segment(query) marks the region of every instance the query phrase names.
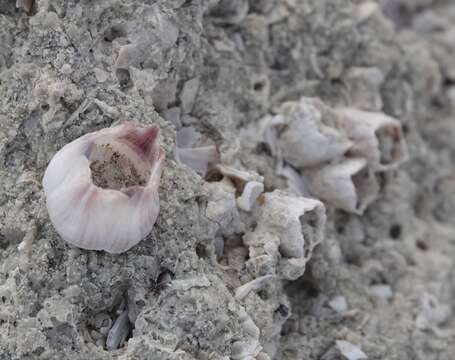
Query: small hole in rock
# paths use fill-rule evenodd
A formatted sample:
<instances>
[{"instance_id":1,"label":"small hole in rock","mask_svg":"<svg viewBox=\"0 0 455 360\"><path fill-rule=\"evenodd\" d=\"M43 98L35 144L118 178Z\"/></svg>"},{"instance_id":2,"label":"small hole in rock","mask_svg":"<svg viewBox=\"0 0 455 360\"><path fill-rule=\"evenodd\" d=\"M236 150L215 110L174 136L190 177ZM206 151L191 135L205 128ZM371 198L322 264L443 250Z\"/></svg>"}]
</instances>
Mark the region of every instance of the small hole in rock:
<instances>
[{"instance_id":1,"label":"small hole in rock","mask_svg":"<svg viewBox=\"0 0 455 360\"><path fill-rule=\"evenodd\" d=\"M210 169L207 174L205 180L208 182L217 182L222 180L223 176L217 169Z\"/></svg>"},{"instance_id":2,"label":"small hole in rock","mask_svg":"<svg viewBox=\"0 0 455 360\"><path fill-rule=\"evenodd\" d=\"M385 188L388 182L388 181L387 177L385 173L377 173L376 179L377 179L379 186L381 190Z\"/></svg>"},{"instance_id":3,"label":"small hole in rock","mask_svg":"<svg viewBox=\"0 0 455 360\"><path fill-rule=\"evenodd\" d=\"M126 34L126 32L122 25L115 25L111 27L104 32L103 37L104 41L109 42L111 42L116 39L120 37L124 37Z\"/></svg>"},{"instance_id":4,"label":"small hole in rock","mask_svg":"<svg viewBox=\"0 0 455 360\"><path fill-rule=\"evenodd\" d=\"M394 224L390 227L389 234L392 239L398 239L400 238L402 233L402 229L401 225L397 224Z\"/></svg>"},{"instance_id":5,"label":"small hole in rock","mask_svg":"<svg viewBox=\"0 0 455 360\"><path fill-rule=\"evenodd\" d=\"M347 264L360 267L362 266L362 260L361 255L357 253L352 255L345 252L344 254Z\"/></svg>"},{"instance_id":6,"label":"small hole in rock","mask_svg":"<svg viewBox=\"0 0 455 360\"><path fill-rule=\"evenodd\" d=\"M289 313L289 309L286 305L282 304L280 304L278 308L274 311L279 314L284 318L288 317Z\"/></svg>"},{"instance_id":7,"label":"small hole in rock","mask_svg":"<svg viewBox=\"0 0 455 360\"><path fill-rule=\"evenodd\" d=\"M205 245L203 244L197 244L196 247L196 254L197 254L199 258L209 258L209 253Z\"/></svg>"},{"instance_id":8,"label":"small hole in rock","mask_svg":"<svg viewBox=\"0 0 455 360\"><path fill-rule=\"evenodd\" d=\"M272 156L272 155L271 151L269 147L266 143L262 142L260 142L256 147L254 151L255 151L256 154L264 154L268 156Z\"/></svg>"},{"instance_id":9,"label":"small hole in rock","mask_svg":"<svg viewBox=\"0 0 455 360\"><path fill-rule=\"evenodd\" d=\"M421 250L423 251L427 251L428 249L428 245L423 240L419 239L417 240L416 241L416 247Z\"/></svg>"},{"instance_id":10,"label":"small hole in rock","mask_svg":"<svg viewBox=\"0 0 455 360\"><path fill-rule=\"evenodd\" d=\"M264 83L260 82L256 82L258 83L255 83L253 87L255 89L253 90L258 92L264 89L264 85L265 87Z\"/></svg>"},{"instance_id":11,"label":"small hole in rock","mask_svg":"<svg viewBox=\"0 0 455 360\"><path fill-rule=\"evenodd\" d=\"M34 355L39 356L43 353L44 353L45 349L45 348L40 346L40 347L37 348L33 353Z\"/></svg>"},{"instance_id":12,"label":"small hole in rock","mask_svg":"<svg viewBox=\"0 0 455 360\"><path fill-rule=\"evenodd\" d=\"M168 286L171 282L174 275L169 269L163 268L162 268L159 274L156 279L152 279L151 290L153 292L157 294L162 290Z\"/></svg>"},{"instance_id":13,"label":"small hole in rock","mask_svg":"<svg viewBox=\"0 0 455 360\"><path fill-rule=\"evenodd\" d=\"M138 307L143 307L145 306L145 302L142 300L138 300L135 302Z\"/></svg>"},{"instance_id":14,"label":"small hole in rock","mask_svg":"<svg viewBox=\"0 0 455 360\"><path fill-rule=\"evenodd\" d=\"M117 69L116 71L116 75L121 89L124 91L133 87L133 82L131 78L130 73L127 69Z\"/></svg>"},{"instance_id":15,"label":"small hole in rock","mask_svg":"<svg viewBox=\"0 0 455 360\"><path fill-rule=\"evenodd\" d=\"M262 300L267 301L269 298L267 291L263 290L261 290L257 292L257 294Z\"/></svg>"},{"instance_id":16,"label":"small hole in rock","mask_svg":"<svg viewBox=\"0 0 455 360\"><path fill-rule=\"evenodd\" d=\"M304 281L303 283L304 285L304 289L306 293L309 298L314 298L318 297L319 293L319 291L317 287L312 282L308 281Z\"/></svg>"}]
</instances>

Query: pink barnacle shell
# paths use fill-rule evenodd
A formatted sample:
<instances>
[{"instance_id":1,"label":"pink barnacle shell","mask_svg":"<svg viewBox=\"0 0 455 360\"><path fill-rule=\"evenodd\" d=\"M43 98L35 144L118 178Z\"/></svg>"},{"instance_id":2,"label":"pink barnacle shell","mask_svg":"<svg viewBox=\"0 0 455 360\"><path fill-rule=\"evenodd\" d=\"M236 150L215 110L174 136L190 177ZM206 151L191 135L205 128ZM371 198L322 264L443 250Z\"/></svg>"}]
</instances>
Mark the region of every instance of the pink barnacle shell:
<instances>
[{"instance_id":1,"label":"pink barnacle shell","mask_svg":"<svg viewBox=\"0 0 455 360\"><path fill-rule=\"evenodd\" d=\"M120 125L87 134L66 145L54 155L45 172L43 182L49 216L56 230L65 241L78 247L91 250L104 250L111 253L120 253L126 251L139 242L150 233L159 213L159 200L158 189L165 155L158 142L159 128L154 126L146 128L139 128L130 121Z\"/></svg>"}]
</instances>

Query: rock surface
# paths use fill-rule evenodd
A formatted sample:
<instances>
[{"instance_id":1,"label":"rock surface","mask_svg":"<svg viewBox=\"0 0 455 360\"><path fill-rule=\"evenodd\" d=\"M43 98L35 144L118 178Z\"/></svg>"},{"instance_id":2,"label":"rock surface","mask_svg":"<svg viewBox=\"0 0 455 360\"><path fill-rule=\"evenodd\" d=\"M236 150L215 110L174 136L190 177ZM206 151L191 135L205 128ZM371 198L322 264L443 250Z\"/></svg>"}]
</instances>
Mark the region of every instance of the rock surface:
<instances>
[{"instance_id":1,"label":"rock surface","mask_svg":"<svg viewBox=\"0 0 455 360\"><path fill-rule=\"evenodd\" d=\"M451 360L455 351L455 222L455 58L455 4L450 0L173 0L151 1L0 0L0 359L183 359L217 360L240 359L340 359L355 351L355 358L384 359ZM62 146L89 132L126 121L161 127L161 143L167 154L160 186L160 214L151 234L132 249L120 255L77 249L63 242L49 222L41 180L48 162ZM269 148L261 130L262 119L277 115L282 104L313 97L330 109L347 108L383 113L400 121L410 160L396 168L374 173L379 191L362 215L339 210L306 190L305 169L296 169ZM218 162L252 178L209 169L205 178L175 157L176 131L190 126L219 152ZM293 231L282 231L281 212L273 208L270 198L282 206L290 196L290 203L318 202L318 216L298 216L292 222ZM249 180L264 186L242 206L237 206ZM322 217L326 218L322 241L311 242ZM277 217L265 222L261 214ZM280 247L292 240L292 249Z\"/></svg>"}]
</instances>

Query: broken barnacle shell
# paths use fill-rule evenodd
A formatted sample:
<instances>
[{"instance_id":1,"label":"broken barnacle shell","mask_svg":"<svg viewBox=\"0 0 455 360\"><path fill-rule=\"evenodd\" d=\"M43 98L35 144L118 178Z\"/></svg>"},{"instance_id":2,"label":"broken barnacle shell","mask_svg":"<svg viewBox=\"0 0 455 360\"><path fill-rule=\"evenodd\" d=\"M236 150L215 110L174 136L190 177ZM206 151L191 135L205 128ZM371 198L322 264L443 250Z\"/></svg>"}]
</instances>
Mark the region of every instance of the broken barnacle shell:
<instances>
[{"instance_id":1,"label":"broken barnacle shell","mask_svg":"<svg viewBox=\"0 0 455 360\"><path fill-rule=\"evenodd\" d=\"M220 162L220 154L216 145L208 139L206 139L191 126L181 128L177 133L176 144L174 152L175 157L177 161L186 165L204 177L210 169Z\"/></svg>"},{"instance_id":2,"label":"broken barnacle shell","mask_svg":"<svg viewBox=\"0 0 455 360\"><path fill-rule=\"evenodd\" d=\"M357 214L362 214L365 210L377 197L379 190L379 185L374 175L369 167L366 159L362 158L352 158L339 163L330 164L319 168L308 169L303 173L308 181L309 190L312 194L333 207Z\"/></svg>"},{"instance_id":3,"label":"broken barnacle shell","mask_svg":"<svg viewBox=\"0 0 455 360\"><path fill-rule=\"evenodd\" d=\"M104 250L111 253L121 253L135 245L151 231L159 212L159 199L158 190L165 154L158 144L159 127L140 128L131 122L126 122L121 125L96 131L85 135L64 146L51 160L44 174L43 185L46 197L46 203L50 218L57 231L64 240L71 244L81 248L93 250Z\"/></svg>"},{"instance_id":4,"label":"broken barnacle shell","mask_svg":"<svg viewBox=\"0 0 455 360\"><path fill-rule=\"evenodd\" d=\"M241 196L237 198L237 206L241 209L248 212L251 211L254 205L259 197L264 191L264 184L260 182L255 181L251 181L246 184L244 188Z\"/></svg>"},{"instance_id":5,"label":"broken barnacle shell","mask_svg":"<svg viewBox=\"0 0 455 360\"><path fill-rule=\"evenodd\" d=\"M314 248L323 240L326 217L324 205L318 200L296 196L281 190L277 190L262 195L262 205L256 209L257 225L254 230L245 234L243 238L245 245L249 247L250 264L258 269L257 273L262 274L269 269L275 267L278 262L280 263L280 270L285 279L293 280L304 274L306 262L311 258Z\"/></svg>"},{"instance_id":6,"label":"broken barnacle shell","mask_svg":"<svg viewBox=\"0 0 455 360\"><path fill-rule=\"evenodd\" d=\"M355 156L365 157L368 161L371 168L375 171L384 171L395 168L408 159L408 151L403 136L401 126L398 120L390 117L383 113L377 112L368 112L350 108L337 109L339 117L340 124L350 139L354 143L349 153Z\"/></svg>"},{"instance_id":7,"label":"broken barnacle shell","mask_svg":"<svg viewBox=\"0 0 455 360\"><path fill-rule=\"evenodd\" d=\"M303 98L297 102L289 102L285 103L278 108L278 119L270 119L270 125L265 127L264 138L272 150L272 154L282 158L297 169L313 166L332 160L343 155L352 145L345 135L337 129L337 114L322 103L319 99L311 98Z\"/></svg>"},{"instance_id":8,"label":"broken barnacle shell","mask_svg":"<svg viewBox=\"0 0 455 360\"><path fill-rule=\"evenodd\" d=\"M280 243L279 250L284 257L293 258L305 258L307 261L312 252L313 248L323 240L323 234L326 218L324 205L318 200L295 196L290 195L280 190L275 190L274 192L265 194L262 216L260 221L261 225L269 227L269 231L275 231L280 239Z\"/></svg>"},{"instance_id":9,"label":"broken barnacle shell","mask_svg":"<svg viewBox=\"0 0 455 360\"><path fill-rule=\"evenodd\" d=\"M256 173L249 171L240 170L236 168L222 164L216 166L217 171L224 176L232 180L236 187L242 186L249 182L254 181L263 183L264 177L259 175Z\"/></svg>"},{"instance_id":10,"label":"broken barnacle shell","mask_svg":"<svg viewBox=\"0 0 455 360\"><path fill-rule=\"evenodd\" d=\"M249 171L244 171L227 165L219 164L212 173L212 177L217 173L223 177L229 179L235 187L238 194L240 194L236 201L239 208L247 212L251 211L260 195L264 192L264 183L263 185L264 178L256 173Z\"/></svg>"}]
</instances>

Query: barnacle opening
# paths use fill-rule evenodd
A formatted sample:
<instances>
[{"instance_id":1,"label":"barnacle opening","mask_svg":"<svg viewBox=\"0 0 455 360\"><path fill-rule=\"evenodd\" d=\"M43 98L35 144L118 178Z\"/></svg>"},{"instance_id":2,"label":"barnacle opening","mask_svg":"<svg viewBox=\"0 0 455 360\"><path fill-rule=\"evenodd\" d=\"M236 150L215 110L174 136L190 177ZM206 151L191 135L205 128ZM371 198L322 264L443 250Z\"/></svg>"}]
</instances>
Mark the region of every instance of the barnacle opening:
<instances>
[{"instance_id":1,"label":"barnacle opening","mask_svg":"<svg viewBox=\"0 0 455 360\"><path fill-rule=\"evenodd\" d=\"M122 91L126 91L132 88L133 88L134 84L129 70L127 69L116 69L116 74L118 81L120 87Z\"/></svg>"},{"instance_id":2,"label":"barnacle opening","mask_svg":"<svg viewBox=\"0 0 455 360\"><path fill-rule=\"evenodd\" d=\"M124 25L122 24L115 24L107 28L103 33L103 40L107 42L111 42L118 38L127 36L126 35L126 30Z\"/></svg>"},{"instance_id":3,"label":"barnacle opening","mask_svg":"<svg viewBox=\"0 0 455 360\"><path fill-rule=\"evenodd\" d=\"M126 124L128 130L121 137L114 139L104 139L94 143L89 155L91 173L94 184L100 188L107 189L119 190L137 186L145 186L150 178L153 165L159 152L156 146L156 141L159 131L158 127L151 127L147 129L141 129L133 128L130 124Z\"/></svg>"},{"instance_id":4,"label":"barnacle opening","mask_svg":"<svg viewBox=\"0 0 455 360\"><path fill-rule=\"evenodd\" d=\"M146 170L137 166L134 161L123 153L115 149L109 144L100 144L95 146L91 154L91 160L90 167L93 181L95 185L101 188L118 190L134 186L145 186L147 182L147 175Z\"/></svg>"},{"instance_id":5,"label":"barnacle opening","mask_svg":"<svg viewBox=\"0 0 455 360\"><path fill-rule=\"evenodd\" d=\"M380 155L380 165L389 165L401 160L403 156L403 152L401 138L401 132L399 126L383 126L378 129L375 133L378 140L378 144Z\"/></svg>"}]
</instances>

